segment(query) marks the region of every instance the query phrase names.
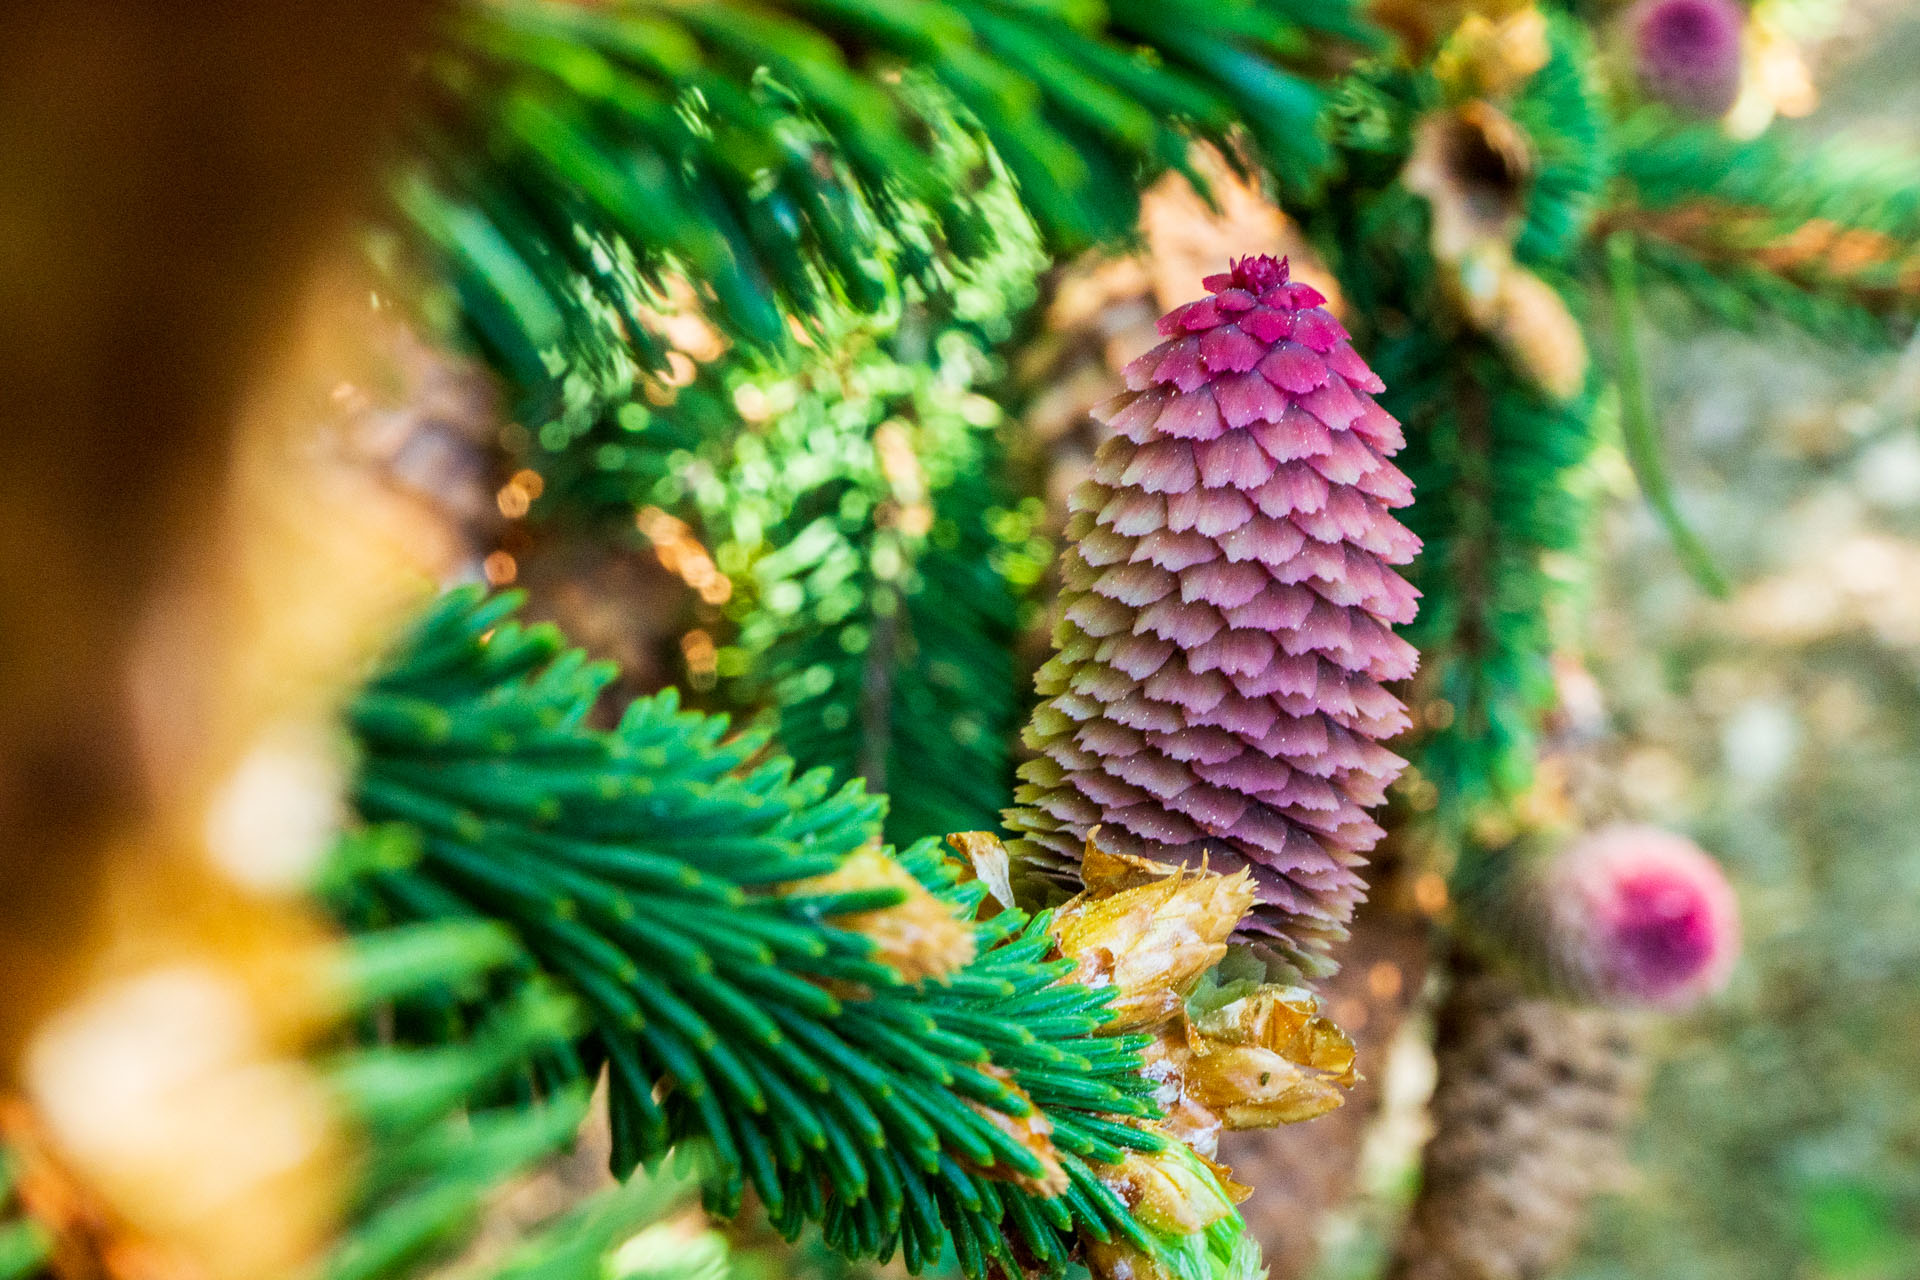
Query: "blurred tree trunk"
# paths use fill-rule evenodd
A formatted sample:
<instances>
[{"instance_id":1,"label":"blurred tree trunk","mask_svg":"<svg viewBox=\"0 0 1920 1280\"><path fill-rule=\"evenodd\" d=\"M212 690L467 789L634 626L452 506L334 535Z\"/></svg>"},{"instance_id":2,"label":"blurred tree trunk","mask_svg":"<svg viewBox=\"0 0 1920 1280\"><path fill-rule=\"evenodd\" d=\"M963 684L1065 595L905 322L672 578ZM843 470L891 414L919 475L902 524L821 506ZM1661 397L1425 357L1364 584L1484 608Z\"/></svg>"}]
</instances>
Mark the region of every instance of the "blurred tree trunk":
<instances>
[{"instance_id":1,"label":"blurred tree trunk","mask_svg":"<svg viewBox=\"0 0 1920 1280\"><path fill-rule=\"evenodd\" d=\"M190 5L62 0L0 9L0 425L9 453L0 475L0 636L0 972L6 973L4 1047L79 978L72 961L94 938L105 852L148 821L155 802L146 785L128 667L154 597L212 537L243 392L284 345L299 291L321 246L341 230L369 192L379 138L432 8L425 0L232 0Z\"/></svg>"}]
</instances>

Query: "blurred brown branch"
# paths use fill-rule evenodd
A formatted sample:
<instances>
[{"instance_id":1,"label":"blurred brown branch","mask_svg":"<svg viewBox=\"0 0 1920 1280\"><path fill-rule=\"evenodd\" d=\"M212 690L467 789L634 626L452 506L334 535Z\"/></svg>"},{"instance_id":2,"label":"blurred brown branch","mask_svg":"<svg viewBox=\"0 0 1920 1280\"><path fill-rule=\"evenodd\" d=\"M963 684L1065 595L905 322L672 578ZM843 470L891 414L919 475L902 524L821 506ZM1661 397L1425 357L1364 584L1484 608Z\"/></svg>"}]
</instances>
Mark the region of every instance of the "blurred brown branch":
<instances>
[{"instance_id":1,"label":"blurred brown branch","mask_svg":"<svg viewBox=\"0 0 1920 1280\"><path fill-rule=\"evenodd\" d=\"M7 7L0 17L0 413L11 465L0 472L0 635L0 1046L0 1089L23 1094L50 1159L69 1174L79 1222L137 1274L247 1280L304 1265L328 1237L351 1178L353 1142L303 1055L335 1012L316 962L322 932L293 894L331 838L342 772L331 740L333 706L405 606L444 568L445 547L353 458L354 389L397 381L346 238L371 184L385 126L431 13L425 1L159 6L121 2ZM63 1269L81 1275L98 1249L76 1246Z\"/></svg>"},{"instance_id":2,"label":"blurred brown branch","mask_svg":"<svg viewBox=\"0 0 1920 1280\"><path fill-rule=\"evenodd\" d=\"M8 644L0 681L0 965L7 976L5 1034L9 1046L74 976L68 961L92 924L104 850L150 811L128 683L128 659L155 594L213 534L228 451L244 390L284 335L316 249L340 228L365 191L384 122L430 11L424 0L260 3L244 0L167 7L122 0L116 3L9 5L0 17L0 424L10 451L0 493L9 528L0 542L0 632Z\"/></svg>"},{"instance_id":3,"label":"blurred brown branch","mask_svg":"<svg viewBox=\"0 0 1920 1280\"><path fill-rule=\"evenodd\" d=\"M1596 228L1601 239L1614 230L1628 230L1651 241L1667 243L1705 262L1731 266L1748 265L1770 271L1804 288L1839 289L1870 310L1887 311L1920 297L1920 248L1870 228L1848 227L1820 217L1786 228L1774 212L1701 199L1658 210L1623 208L1604 213Z\"/></svg>"},{"instance_id":4,"label":"blurred brown branch","mask_svg":"<svg viewBox=\"0 0 1920 1280\"><path fill-rule=\"evenodd\" d=\"M1591 1197L1623 1176L1627 1130L1639 1112L1645 1069L1631 1017L1614 1010L1576 1007L1526 993L1516 981L1457 957L1450 966L1451 989L1437 1016L1438 1081L1431 1107L1435 1131L1424 1153L1421 1189L1388 1271L1389 1280L1534 1280L1554 1273L1577 1245Z\"/></svg>"}]
</instances>

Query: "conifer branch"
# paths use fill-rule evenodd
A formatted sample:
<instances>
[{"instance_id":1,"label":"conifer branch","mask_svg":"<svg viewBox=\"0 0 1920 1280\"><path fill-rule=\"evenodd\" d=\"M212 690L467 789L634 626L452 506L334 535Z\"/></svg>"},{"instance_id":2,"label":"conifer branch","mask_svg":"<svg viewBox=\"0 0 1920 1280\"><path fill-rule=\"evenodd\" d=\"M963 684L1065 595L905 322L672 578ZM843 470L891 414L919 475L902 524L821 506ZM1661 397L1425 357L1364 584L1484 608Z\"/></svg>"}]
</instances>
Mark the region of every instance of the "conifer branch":
<instances>
[{"instance_id":1,"label":"conifer branch","mask_svg":"<svg viewBox=\"0 0 1920 1280\"><path fill-rule=\"evenodd\" d=\"M374 1035L336 1054L326 1068L336 1094L361 1133L365 1155L339 1237L315 1271L320 1280L404 1280L430 1273L468 1245L509 1180L534 1173L573 1143L588 1109L582 1082L563 1082L535 1097L510 1095L530 1055L559 1051L579 1027L577 1006L542 981L511 983L511 996L490 1002L472 1034L422 1046L382 1043ZM483 1000L507 973L530 973L528 958L507 931L491 923L441 922L370 931L347 942L337 983L364 1018L400 1013L424 1001ZM691 1178L662 1172L587 1195L563 1212L531 1226L505 1253L470 1258L465 1273L490 1280L598 1280L643 1227L669 1228L696 1192ZM729 1273L726 1247L717 1235L668 1229L639 1237L649 1280L720 1280ZM343 866L381 860L378 849L343 850ZM697 1151L685 1166L698 1167Z\"/></svg>"},{"instance_id":2,"label":"conifer branch","mask_svg":"<svg viewBox=\"0 0 1920 1280\"><path fill-rule=\"evenodd\" d=\"M1728 325L1747 330L1769 317L1848 343L1879 349L1903 340L1920 317L1920 202L1906 178L1904 161L1843 142L1824 146L1819 155L1801 155L1773 137L1740 142L1707 127L1678 128L1663 114L1648 110L1621 125L1620 180L1615 198L1601 220L1601 232L1633 231L1642 263L1690 302Z\"/></svg>"},{"instance_id":3,"label":"conifer branch","mask_svg":"<svg viewBox=\"0 0 1920 1280\"><path fill-rule=\"evenodd\" d=\"M1531 781L1540 719L1551 703L1554 615L1567 596L1566 568L1586 537L1589 508L1581 471L1597 444L1595 380L1588 372L1573 269L1583 265L1623 149L1594 68L1593 42L1580 23L1558 14L1545 20L1537 66L1503 96L1442 77L1434 68L1370 69L1349 79L1336 112L1338 140L1353 159L1333 193L1302 220L1336 268L1375 367L1388 388L1380 403L1406 423L1408 447L1400 462L1420 496L1406 519L1425 547L1408 576L1426 597L1406 636L1423 655L1409 698L1416 729L1393 745L1414 764L1416 808L1434 805L1449 842L1459 840L1473 816L1514 800ZM1469 107L1485 130L1459 130L1460 146L1422 159L1433 171L1410 185L1424 122L1465 120ZM1502 294L1503 276L1526 285L1517 295ZM1499 303L1512 295L1531 306L1502 312Z\"/></svg>"},{"instance_id":4,"label":"conifer branch","mask_svg":"<svg viewBox=\"0 0 1920 1280\"><path fill-rule=\"evenodd\" d=\"M724 740L725 721L680 712L671 693L634 703L611 733L586 727L605 672L564 651L552 630L511 624L512 600L459 592L445 600L356 704L354 721L366 753L358 803L369 821L405 823L417 836L417 859L373 858L339 880L334 897L348 921L496 917L511 923L542 973L579 998L590 1019L578 1066L554 1064L553 1079L609 1065L616 1170L624 1173L691 1138L712 1145L711 1204L730 1213L750 1183L783 1233L818 1220L834 1248L850 1256L903 1256L917 1270L952 1236L969 1276L996 1264L1058 1274L1078 1236L1156 1245L1091 1168L1160 1142L1131 1123L1155 1113L1139 1070L1140 1038L1100 1034L1107 996L1061 981L1071 962L1051 960L1045 920L1009 909L971 929L979 958L944 982L910 983L851 919L930 896L943 918L968 918L983 889L960 884L928 843L900 855L913 881L819 882L876 839L880 806L855 784L830 795L820 772L796 780L787 761L752 764L760 738ZM1051 1122L1051 1142L1038 1153L1016 1136L1031 1114Z\"/></svg>"},{"instance_id":5,"label":"conifer branch","mask_svg":"<svg viewBox=\"0 0 1920 1280\"><path fill-rule=\"evenodd\" d=\"M1248 0L1086 6L925 0L891 6L777 1L763 6L509 2L472 7L427 69L419 118L391 187L405 242L449 285L462 327L547 415L562 398L615 398L664 357L649 315L669 274L697 284L720 327L751 346L780 347L791 316L803 322L837 301L866 312L881 305L904 277L935 282L940 259L970 259L992 243L997 230L967 194L984 167L983 142L1011 172L1051 249L1066 251L1129 232L1141 181L1164 168L1182 168L1191 135L1220 140L1242 123L1271 172L1304 191L1333 159L1319 128L1329 47L1366 48L1378 39L1348 1Z\"/></svg>"},{"instance_id":6,"label":"conifer branch","mask_svg":"<svg viewBox=\"0 0 1920 1280\"><path fill-rule=\"evenodd\" d=\"M1592 388L1571 404L1557 402L1521 382L1502 358L1485 348L1452 348L1430 374L1438 380L1385 398L1390 407L1403 404L1409 427L1406 469L1423 496L1407 520L1428 548L1412 578L1428 597L1408 637L1423 653L1423 665L1413 702L1421 729L1406 749L1437 798L1444 827L1456 837L1479 810L1514 799L1532 780L1540 721L1555 697L1551 668L1557 609L1568 593L1565 558L1579 551L1587 537L1589 501L1581 473L1597 442Z\"/></svg>"}]
</instances>

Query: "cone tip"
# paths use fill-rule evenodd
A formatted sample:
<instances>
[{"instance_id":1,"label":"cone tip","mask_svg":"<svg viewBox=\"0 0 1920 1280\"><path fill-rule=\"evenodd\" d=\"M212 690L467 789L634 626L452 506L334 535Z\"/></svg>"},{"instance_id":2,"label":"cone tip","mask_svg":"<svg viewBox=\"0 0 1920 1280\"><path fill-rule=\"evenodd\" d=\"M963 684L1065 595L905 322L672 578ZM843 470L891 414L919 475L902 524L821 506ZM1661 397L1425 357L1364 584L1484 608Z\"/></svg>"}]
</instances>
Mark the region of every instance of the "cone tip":
<instances>
[{"instance_id":1,"label":"cone tip","mask_svg":"<svg viewBox=\"0 0 1920 1280\"><path fill-rule=\"evenodd\" d=\"M1210 292L1219 293L1229 288L1239 288L1258 295L1270 289L1287 283L1291 275L1288 257L1259 254L1230 260L1228 272L1207 277L1203 282Z\"/></svg>"}]
</instances>

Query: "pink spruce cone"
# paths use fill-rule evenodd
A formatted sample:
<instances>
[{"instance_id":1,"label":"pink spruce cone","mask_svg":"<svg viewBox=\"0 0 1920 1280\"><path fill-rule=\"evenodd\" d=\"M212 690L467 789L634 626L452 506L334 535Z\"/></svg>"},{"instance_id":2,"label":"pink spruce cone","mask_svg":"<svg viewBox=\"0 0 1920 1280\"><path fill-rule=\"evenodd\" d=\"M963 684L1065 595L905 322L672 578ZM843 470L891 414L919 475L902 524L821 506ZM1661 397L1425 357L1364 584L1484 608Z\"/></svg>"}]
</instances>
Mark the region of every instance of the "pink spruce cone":
<instances>
[{"instance_id":1,"label":"pink spruce cone","mask_svg":"<svg viewBox=\"0 0 1920 1280\"><path fill-rule=\"evenodd\" d=\"M1723 116L1737 100L1742 72L1742 44L1747 13L1736 0L1644 0L1629 14L1639 77L1647 93L1679 110L1705 117Z\"/></svg>"},{"instance_id":2,"label":"pink spruce cone","mask_svg":"<svg viewBox=\"0 0 1920 1280\"><path fill-rule=\"evenodd\" d=\"M1695 1001L1724 985L1740 948L1736 898L1718 864L1694 843L1678 835L1648 826L1619 825L1602 829L1572 843L1543 869L1538 887L1545 911L1547 935L1543 940L1552 977L1571 994L1607 1003L1680 1007Z\"/></svg>"},{"instance_id":3,"label":"pink spruce cone","mask_svg":"<svg viewBox=\"0 0 1920 1280\"><path fill-rule=\"evenodd\" d=\"M1356 867L1383 832L1368 814L1406 763L1377 743L1407 727L1405 708L1381 683L1410 676L1417 655L1389 626L1412 620L1418 593L1387 565L1408 563L1420 543L1387 512L1411 502L1411 482L1385 459L1404 444L1398 422L1371 399L1382 387L1313 288L1290 280L1285 259L1249 257L1203 283L1214 295L1175 309L1158 323L1169 340L1126 367L1126 392L1095 411L1113 432L1071 502L1056 653L1038 675L1039 706L1024 736L1039 757L1022 766L1017 808L1008 813L1018 853L1071 885L1091 826L1109 851L1235 870L1250 865L1259 897L1241 932L1314 970L1364 892Z\"/></svg>"}]
</instances>

